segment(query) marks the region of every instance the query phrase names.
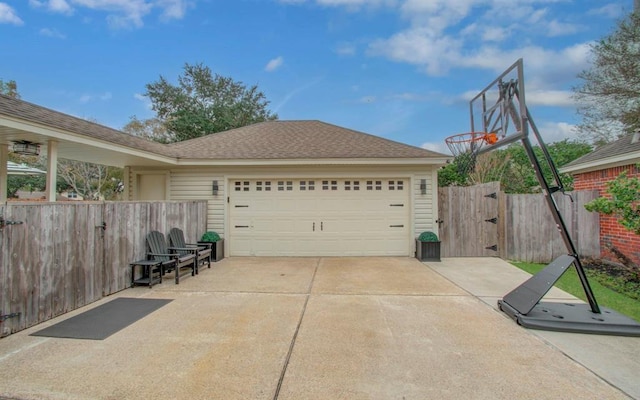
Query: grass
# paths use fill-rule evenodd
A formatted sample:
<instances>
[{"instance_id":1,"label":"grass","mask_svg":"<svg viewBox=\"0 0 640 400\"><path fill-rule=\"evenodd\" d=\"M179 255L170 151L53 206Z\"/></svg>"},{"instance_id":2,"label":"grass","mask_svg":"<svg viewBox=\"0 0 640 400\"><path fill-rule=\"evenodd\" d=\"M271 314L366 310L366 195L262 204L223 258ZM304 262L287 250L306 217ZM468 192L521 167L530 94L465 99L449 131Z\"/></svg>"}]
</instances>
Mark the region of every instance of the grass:
<instances>
[{"instance_id":1,"label":"grass","mask_svg":"<svg viewBox=\"0 0 640 400\"><path fill-rule=\"evenodd\" d=\"M587 276L596 300L600 306L612 309L618 312L634 319L640 322L640 302L637 298L637 293L631 292L627 293L614 291L600 282L610 285L610 280L616 279L603 273L598 274L591 271L587 270ZM564 291L586 301L586 297L575 268L571 267L566 271L556 283L555 286ZM538 264L522 262L510 262L515 266L531 274L535 274L544 268L546 264ZM620 288L624 285L618 285Z\"/></svg>"}]
</instances>

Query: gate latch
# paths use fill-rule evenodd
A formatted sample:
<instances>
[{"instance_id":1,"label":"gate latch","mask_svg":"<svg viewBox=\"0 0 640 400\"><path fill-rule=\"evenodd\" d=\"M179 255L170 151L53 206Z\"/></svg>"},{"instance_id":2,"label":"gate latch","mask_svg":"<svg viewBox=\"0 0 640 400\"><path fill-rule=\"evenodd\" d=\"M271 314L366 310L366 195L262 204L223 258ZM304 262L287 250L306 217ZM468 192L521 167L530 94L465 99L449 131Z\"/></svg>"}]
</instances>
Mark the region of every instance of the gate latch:
<instances>
[{"instance_id":1,"label":"gate latch","mask_svg":"<svg viewBox=\"0 0 640 400\"><path fill-rule=\"evenodd\" d=\"M2 315L0 311L0 322L2 322L8 319L20 316L21 314L22 313L18 312Z\"/></svg>"},{"instance_id":2,"label":"gate latch","mask_svg":"<svg viewBox=\"0 0 640 400\"><path fill-rule=\"evenodd\" d=\"M3 214L0 213L0 230L4 228L5 226L10 225L14 225L23 224L23 222L22 221L18 221L6 220L3 215Z\"/></svg>"}]
</instances>

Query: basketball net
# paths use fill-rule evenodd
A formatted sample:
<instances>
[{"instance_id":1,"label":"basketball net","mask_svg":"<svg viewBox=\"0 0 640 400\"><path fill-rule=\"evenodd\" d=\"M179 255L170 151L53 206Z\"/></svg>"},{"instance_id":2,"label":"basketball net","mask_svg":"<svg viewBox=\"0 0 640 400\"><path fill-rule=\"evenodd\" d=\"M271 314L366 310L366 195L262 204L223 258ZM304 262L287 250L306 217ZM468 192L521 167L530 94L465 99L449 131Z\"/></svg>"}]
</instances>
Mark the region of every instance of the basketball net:
<instances>
[{"instance_id":1,"label":"basketball net","mask_svg":"<svg viewBox=\"0 0 640 400\"><path fill-rule=\"evenodd\" d=\"M498 141L498 137L496 133L492 132L470 132L468 133L458 134L446 138L445 141L454 158L459 174L465 176L474 170L477 156L479 151L485 144L492 145Z\"/></svg>"}]
</instances>

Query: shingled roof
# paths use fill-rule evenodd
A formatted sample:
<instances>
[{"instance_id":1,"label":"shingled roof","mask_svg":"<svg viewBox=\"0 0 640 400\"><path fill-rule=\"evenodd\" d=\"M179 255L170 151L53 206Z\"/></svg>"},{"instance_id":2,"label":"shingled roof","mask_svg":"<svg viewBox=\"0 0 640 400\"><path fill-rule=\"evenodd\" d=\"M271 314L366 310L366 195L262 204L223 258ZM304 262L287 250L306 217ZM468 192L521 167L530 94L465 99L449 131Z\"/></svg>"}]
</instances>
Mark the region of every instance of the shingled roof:
<instances>
[{"instance_id":1,"label":"shingled roof","mask_svg":"<svg viewBox=\"0 0 640 400\"><path fill-rule=\"evenodd\" d=\"M21 119L49 127L59 129L71 133L89 137L100 140L163 155L168 155L166 146L162 144L137 137L108 127L66 114L8 96L0 94L0 115Z\"/></svg>"},{"instance_id":2,"label":"shingled roof","mask_svg":"<svg viewBox=\"0 0 640 400\"><path fill-rule=\"evenodd\" d=\"M564 172L576 172L585 169L603 169L622 164L632 164L640 160L640 133L633 133L625 136L615 141L602 146L592 152L581 157L565 165L560 169Z\"/></svg>"},{"instance_id":3,"label":"shingled roof","mask_svg":"<svg viewBox=\"0 0 640 400\"><path fill-rule=\"evenodd\" d=\"M148 153L170 157L187 163L191 160L285 160L322 159L439 159L435 162L442 162L449 156L431 151L315 120L301 121L269 121L168 145L162 144L144 139L101 125L7 96L0 94L0 115L55 129L78 136L92 138L98 142L103 141ZM4 127L6 134L11 134L11 128ZM4 129L0 125L0 135Z\"/></svg>"},{"instance_id":4,"label":"shingled roof","mask_svg":"<svg viewBox=\"0 0 640 400\"><path fill-rule=\"evenodd\" d=\"M421 158L448 157L442 154L349 129L315 120L305 120L301 121L269 121L172 144L175 153L189 154L189 158L206 159L327 159L364 158Z\"/></svg>"}]
</instances>

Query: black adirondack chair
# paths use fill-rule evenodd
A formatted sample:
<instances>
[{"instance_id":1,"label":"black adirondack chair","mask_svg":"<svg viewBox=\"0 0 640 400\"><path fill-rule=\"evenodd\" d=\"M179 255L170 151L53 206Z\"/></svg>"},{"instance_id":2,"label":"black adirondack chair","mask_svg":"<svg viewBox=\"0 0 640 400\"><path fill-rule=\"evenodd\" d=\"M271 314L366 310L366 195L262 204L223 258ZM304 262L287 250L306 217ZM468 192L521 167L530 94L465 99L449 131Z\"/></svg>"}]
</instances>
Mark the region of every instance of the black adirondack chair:
<instances>
[{"instance_id":1,"label":"black adirondack chair","mask_svg":"<svg viewBox=\"0 0 640 400\"><path fill-rule=\"evenodd\" d=\"M179 284L180 277L190 272L193 277L196 272L196 252L185 248L168 247L165 236L161 232L155 231L151 231L147 236L146 241L148 249L147 258L161 261L163 270L165 272L175 271L175 283ZM187 252L184 254L177 253L179 250Z\"/></svg>"},{"instance_id":2,"label":"black adirondack chair","mask_svg":"<svg viewBox=\"0 0 640 400\"><path fill-rule=\"evenodd\" d=\"M199 265L207 265L208 268L211 268L212 249L207 243L198 244L190 243L186 243L182 229L176 228L172 228L169 233L169 238L170 246L174 248L182 249L186 248L191 249L196 249L196 275L198 272ZM190 253L190 251L182 250L177 250L178 254L182 255L186 255Z\"/></svg>"}]
</instances>

